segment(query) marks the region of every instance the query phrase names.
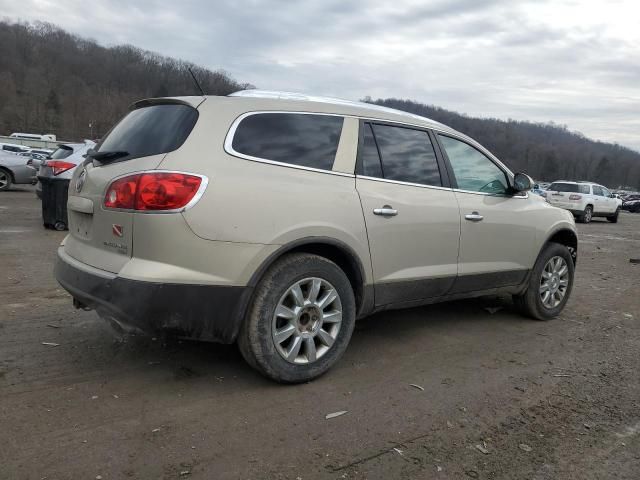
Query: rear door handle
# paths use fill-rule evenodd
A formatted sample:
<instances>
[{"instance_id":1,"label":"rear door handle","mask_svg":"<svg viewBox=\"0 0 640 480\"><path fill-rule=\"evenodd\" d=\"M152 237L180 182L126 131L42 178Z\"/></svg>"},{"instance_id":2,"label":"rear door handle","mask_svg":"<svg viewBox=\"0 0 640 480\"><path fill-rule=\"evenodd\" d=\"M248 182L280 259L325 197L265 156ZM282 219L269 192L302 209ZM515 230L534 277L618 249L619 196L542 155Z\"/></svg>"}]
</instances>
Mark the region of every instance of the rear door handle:
<instances>
[{"instance_id":1,"label":"rear door handle","mask_svg":"<svg viewBox=\"0 0 640 480\"><path fill-rule=\"evenodd\" d=\"M466 214L465 217L465 219L473 222L477 222L482 221L484 217L481 215L476 211L475 211L470 214Z\"/></svg>"},{"instance_id":2,"label":"rear door handle","mask_svg":"<svg viewBox=\"0 0 640 480\"><path fill-rule=\"evenodd\" d=\"M398 210L394 209L390 206L389 205L385 205L381 208L375 208L372 212L376 215L388 217L395 216L398 214Z\"/></svg>"}]
</instances>

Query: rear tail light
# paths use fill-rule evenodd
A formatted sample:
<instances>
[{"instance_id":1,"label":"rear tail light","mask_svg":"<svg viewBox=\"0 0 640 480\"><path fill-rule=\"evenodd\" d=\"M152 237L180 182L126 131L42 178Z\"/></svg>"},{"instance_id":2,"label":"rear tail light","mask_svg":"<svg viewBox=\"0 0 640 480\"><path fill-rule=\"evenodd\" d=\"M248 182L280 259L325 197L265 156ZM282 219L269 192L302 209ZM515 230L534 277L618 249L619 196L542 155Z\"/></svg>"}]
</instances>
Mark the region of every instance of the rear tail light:
<instances>
[{"instance_id":1,"label":"rear tail light","mask_svg":"<svg viewBox=\"0 0 640 480\"><path fill-rule=\"evenodd\" d=\"M46 163L47 166L52 168L53 175L56 176L66 171L76 167L76 164L68 162L57 160L51 160Z\"/></svg>"},{"instance_id":2,"label":"rear tail light","mask_svg":"<svg viewBox=\"0 0 640 480\"><path fill-rule=\"evenodd\" d=\"M583 197L581 195L573 194L572 193L569 197L569 200L579 200Z\"/></svg>"},{"instance_id":3,"label":"rear tail light","mask_svg":"<svg viewBox=\"0 0 640 480\"><path fill-rule=\"evenodd\" d=\"M206 186L207 181L206 177L176 172L147 172L129 175L115 180L108 187L104 201L104 208L142 211L173 211L185 208Z\"/></svg>"}]
</instances>

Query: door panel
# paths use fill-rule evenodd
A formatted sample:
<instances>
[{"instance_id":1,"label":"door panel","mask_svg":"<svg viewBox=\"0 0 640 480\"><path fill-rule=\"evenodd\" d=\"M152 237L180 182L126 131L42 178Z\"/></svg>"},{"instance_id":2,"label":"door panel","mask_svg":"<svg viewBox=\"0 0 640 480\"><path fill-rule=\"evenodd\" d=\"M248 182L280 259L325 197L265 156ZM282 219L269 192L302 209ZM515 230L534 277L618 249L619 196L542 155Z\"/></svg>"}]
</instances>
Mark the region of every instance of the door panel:
<instances>
[{"instance_id":1,"label":"door panel","mask_svg":"<svg viewBox=\"0 0 640 480\"><path fill-rule=\"evenodd\" d=\"M455 281L457 266L460 231L459 209L453 192L449 189L415 186L359 177L355 181L361 202L368 235L375 285L376 305L382 305L439 296L448 292ZM386 206L398 213L393 216L376 215L373 211Z\"/></svg>"},{"instance_id":2,"label":"door panel","mask_svg":"<svg viewBox=\"0 0 640 480\"><path fill-rule=\"evenodd\" d=\"M528 198L456 192L455 195L460 206L461 218L461 237L459 261L459 279L454 290L457 292L477 290L517 284L522 277L516 272L525 272L531 268L535 259L535 226L527 220L530 203ZM474 283L464 276L485 275L486 280L483 288L476 288ZM480 220L467 220L466 216L476 213ZM499 272L513 272L513 275L492 275Z\"/></svg>"},{"instance_id":3,"label":"door panel","mask_svg":"<svg viewBox=\"0 0 640 480\"><path fill-rule=\"evenodd\" d=\"M535 260L533 250L535 243L535 222L531 221L531 201L525 196L510 196L509 191L509 179L504 169L477 148L465 140L438 134L438 140L450 165L456 186L455 195L460 209L461 233L458 267L458 277L452 291L458 293L482 290L517 284L523 280Z\"/></svg>"}]
</instances>

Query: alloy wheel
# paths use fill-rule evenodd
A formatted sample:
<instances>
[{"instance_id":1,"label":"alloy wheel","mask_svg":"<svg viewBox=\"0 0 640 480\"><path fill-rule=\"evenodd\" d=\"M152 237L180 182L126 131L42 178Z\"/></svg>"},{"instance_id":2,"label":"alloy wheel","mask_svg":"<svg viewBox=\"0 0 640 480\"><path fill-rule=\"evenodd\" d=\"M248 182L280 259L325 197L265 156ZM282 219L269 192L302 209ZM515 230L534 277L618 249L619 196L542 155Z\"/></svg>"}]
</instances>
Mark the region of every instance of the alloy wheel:
<instances>
[{"instance_id":1,"label":"alloy wheel","mask_svg":"<svg viewBox=\"0 0 640 480\"><path fill-rule=\"evenodd\" d=\"M277 304L272 321L272 337L278 353L288 362L298 364L308 364L314 362L326 354L335 342L340 331L342 320L342 304L337 290L327 281L321 278L311 277L296 282L288 288Z\"/></svg>"},{"instance_id":2,"label":"alloy wheel","mask_svg":"<svg viewBox=\"0 0 640 480\"><path fill-rule=\"evenodd\" d=\"M9 181L8 174L3 171L0 171L0 188L3 188L7 186Z\"/></svg>"},{"instance_id":3,"label":"alloy wheel","mask_svg":"<svg viewBox=\"0 0 640 480\"><path fill-rule=\"evenodd\" d=\"M542 303L545 308L551 309L557 307L563 300L567 292L569 285L569 268L565 259L560 256L555 256L547 261L541 275L539 292Z\"/></svg>"}]
</instances>

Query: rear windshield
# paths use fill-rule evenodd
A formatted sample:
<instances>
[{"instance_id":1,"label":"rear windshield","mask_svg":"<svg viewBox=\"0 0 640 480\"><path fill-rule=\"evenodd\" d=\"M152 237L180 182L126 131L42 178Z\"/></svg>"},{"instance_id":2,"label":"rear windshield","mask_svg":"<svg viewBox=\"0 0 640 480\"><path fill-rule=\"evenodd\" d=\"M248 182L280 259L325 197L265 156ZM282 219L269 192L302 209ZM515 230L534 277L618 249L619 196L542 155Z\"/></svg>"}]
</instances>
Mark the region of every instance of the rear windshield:
<instances>
[{"instance_id":1,"label":"rear windshield","mask_svg":"<svg viewBox=\"0 0 640 480\"><path fill-rule=\"evenodd\" d=\"M553 191L563 192L584 193L589 193L589 185L583 185L567 183L555 182L557 183L552 183L548 190Z\"/></svg>"},{"instance_id":2,"label":"rear windshield","mask_svg":"<svg viewBox=\"0 0 640 480\"><path fill-rule=\"evenodd\" d=\"M73 153L73 149L69 147L62 147L57 149L51 154L50 158L53 159L58 160L63 159L68 157Z\"/></svg>"},{"instance_id":3,"label":"rear windshield","mask_svg":"<svg viewBox=\"0 0 640 480\"><path fill-rule=\"evenodd\" d=\"M170 152L175 150L183 144L195 125L199 114L196 109L190 106L179 104L162 104L144 107L129 112L105 137L98 148L97 152L109 152L118 151L129 153L118 160L124 160Z\"/></svg>"}]
</instances>

